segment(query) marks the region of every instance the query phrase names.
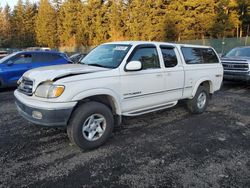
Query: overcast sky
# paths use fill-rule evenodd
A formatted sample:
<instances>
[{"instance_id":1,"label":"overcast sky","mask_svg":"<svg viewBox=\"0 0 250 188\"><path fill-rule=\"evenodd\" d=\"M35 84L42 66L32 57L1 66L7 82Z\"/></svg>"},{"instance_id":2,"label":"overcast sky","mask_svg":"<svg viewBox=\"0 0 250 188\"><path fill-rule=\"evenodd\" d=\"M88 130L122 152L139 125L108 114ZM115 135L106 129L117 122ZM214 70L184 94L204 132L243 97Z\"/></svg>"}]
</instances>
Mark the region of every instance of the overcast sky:
<instances>
[{"instance_id":1,"label":"overcast sky","mask_svg":"<svg viewBox=\"0 0 250 188\"><path fill-rule=\"evenodd\" d=\"M15 5L16 5L18 0L0 0L0 4L3 8L6 4L10 4L9 5L12 9L14 6ZM39 0L30 0L30 2L36 2ZM22 1L25 2L25 0Z\"/></svg>"}]
</instances>

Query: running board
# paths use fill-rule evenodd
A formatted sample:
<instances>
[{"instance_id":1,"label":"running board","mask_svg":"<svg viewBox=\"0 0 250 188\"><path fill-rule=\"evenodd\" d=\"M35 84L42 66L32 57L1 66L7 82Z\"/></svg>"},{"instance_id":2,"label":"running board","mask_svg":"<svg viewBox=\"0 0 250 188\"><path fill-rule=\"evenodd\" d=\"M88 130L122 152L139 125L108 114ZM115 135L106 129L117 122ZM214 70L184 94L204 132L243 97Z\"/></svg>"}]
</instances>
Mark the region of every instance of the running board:
<instances>
[{"instance_id":1,"label":"running board","mask_svg":"<svg viewBox=\"0 0 250 188\"><path fill-rule=\"evenodd\" d=\"M174 106L178 103L176 102L172 102L174 103L170 103L163 105L154 107L140 110L128 112L123 113L122 115L127 116L136 116L145 114L153 112L160 110L161 110L173 107Z\"/></svg>"}]
</instances>

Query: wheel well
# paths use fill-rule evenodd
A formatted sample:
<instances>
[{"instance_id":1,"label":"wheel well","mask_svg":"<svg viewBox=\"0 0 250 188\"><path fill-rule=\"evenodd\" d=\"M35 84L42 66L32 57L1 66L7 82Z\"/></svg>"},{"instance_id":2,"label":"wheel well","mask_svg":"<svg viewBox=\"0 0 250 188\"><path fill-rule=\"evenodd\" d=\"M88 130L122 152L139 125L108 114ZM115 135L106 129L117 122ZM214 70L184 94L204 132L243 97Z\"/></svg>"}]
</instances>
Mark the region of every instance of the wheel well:
<instances>
[{"instance_id":1,"label":"wheel well","mask_svg":"<svg viewBox=\"0 0 250 188\"><path fill-rule=\"evenodd\" d=\"M94 95L96 96L92 96L84 99L80 101L79 102L77 106L83 103L90 101L94 101L99 102L103 104L104 104L109 107L113 114L116 115L116 107L114 103L114 101L112 97L107 95Z\"/></svg>"},{"instance_id":2,"label":"wheel well","mask_svg":"<svg viewBox=\"0 0 250 188\"><path fill-rule=\"evenodd\" d=\"M117 113L117 108L115 104L115 102L113 98L114 97L112 97L108 95L97 95L89 97L88 97L78 102L78 103L75 107L73 111L80 105L89 101L94 101L99 102L106 105L106 106L110 108L111 111L114 116L115 126L117 127L121 126L122 120L122 116Z\"/></svg>"},{"instance_id":3,"label":"wheel well","mask_svg":"<svg viewBox=\"0 0 250 188\"><path fill-rule=\"evenodd\" d=\"M209 81L205 81L200 84L200 85L208 89L209 93L212 93L212 83Z\"/></svg>"}]
</instances>

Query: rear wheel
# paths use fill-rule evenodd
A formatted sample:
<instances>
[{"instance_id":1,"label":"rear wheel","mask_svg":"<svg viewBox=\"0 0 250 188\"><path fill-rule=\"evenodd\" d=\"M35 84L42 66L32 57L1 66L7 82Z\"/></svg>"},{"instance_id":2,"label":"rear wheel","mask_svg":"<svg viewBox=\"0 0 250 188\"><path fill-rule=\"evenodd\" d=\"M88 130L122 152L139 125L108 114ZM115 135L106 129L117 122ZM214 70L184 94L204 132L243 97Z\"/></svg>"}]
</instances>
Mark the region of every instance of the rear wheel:
<instances>
[{"instance_id":1,"label":"rear wheel","mask_svg":"<svg viewBox=\"0 0 250 188\"><path fill-rule=\"evenodd\" d=\"M199 114L203 113L206 109L208 105L209 101L209 92L207 88L203 86L199 86L199 88L198 88L196 93L193 99L190 99L187 103L188 107L191 112L195 114Z\"/></svg>"},{"instance_id":2,"label":"rear wheel","mask_svg":"<svg viewBox=\"0 0 250 188\"><path fill-rule=\"evenodd\" d=\"M88 150L89 149L93 149L98 147L105 143L112 133L114 125L114 120L113 115L110 109L105 105L101 103L95 102L87 102L78 107L73 113L68 125L67 130L68 135L71 142L76 145L82 149Z\"/></svg>"}]
</instances>

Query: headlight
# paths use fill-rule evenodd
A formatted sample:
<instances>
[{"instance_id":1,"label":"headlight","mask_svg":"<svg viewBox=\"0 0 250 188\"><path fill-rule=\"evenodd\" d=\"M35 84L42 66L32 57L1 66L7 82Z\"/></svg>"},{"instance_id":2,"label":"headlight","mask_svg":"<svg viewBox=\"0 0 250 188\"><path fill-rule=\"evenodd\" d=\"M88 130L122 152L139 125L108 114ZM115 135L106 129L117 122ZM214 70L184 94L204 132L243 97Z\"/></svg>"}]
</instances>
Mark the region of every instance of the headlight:
<instances>
[{"instance_id":1,"label":"headlight","mask_svg":"<svg viewBox=\"0 0 250 188\"><path fill-rule=\"evenodd\" d=\"M35 94L37 97L48 98L56 98L62 95L63 91L64 93L65 86L59 85L54 85L50 82L45 82L47 83L44 83L38 86L35 92Z\"/></svg>"},{"instance_id":2,"label":"headlight","mask_svg":"<svg viewBox=\"0 0 250 188\"><path fill-rule=\"evenodd\" d=\"M18 85L20 85L22 81L22 76L17 82Z\"/></svg>"}]
</instances>

